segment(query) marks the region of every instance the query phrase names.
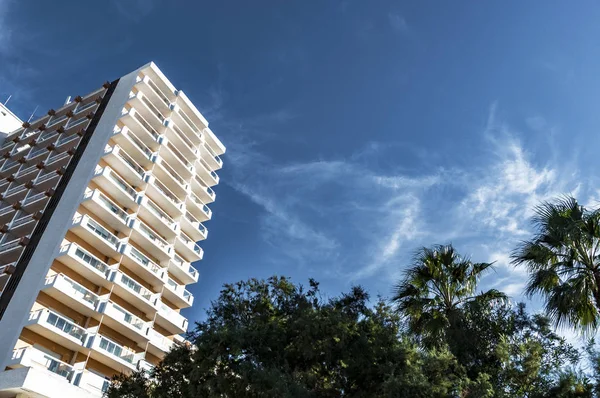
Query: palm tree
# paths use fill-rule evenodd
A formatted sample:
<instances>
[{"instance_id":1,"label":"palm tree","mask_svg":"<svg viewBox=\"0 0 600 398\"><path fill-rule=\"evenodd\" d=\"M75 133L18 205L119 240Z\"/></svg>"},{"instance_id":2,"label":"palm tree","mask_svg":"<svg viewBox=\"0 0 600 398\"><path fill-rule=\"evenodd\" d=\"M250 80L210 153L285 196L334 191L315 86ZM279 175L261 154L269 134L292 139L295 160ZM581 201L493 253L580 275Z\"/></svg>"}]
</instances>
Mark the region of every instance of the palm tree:
<instances>
[{"instance_id":1,"label":"palm tree","mask_svg":"<svg viewBox=\"0 0 600 398\"><path fill-rule=\"evenodd\" d=\"M539 293L544 297L546 314L553 320L556 326L571 326L583 332L589 332L597 329L599 319L600 299L600 210L587 210L572 197L562 197L550 202L545 202L536 207L533 222L537 232L532 240L523 242L513 253L513 264L527 266L530 277L525 291L530 297Z\"/></svg>"},{"instance_id":2,"label":"palm tree","mask_svg":"<svg viewBox=\"0 0 600 398\"><path fill-rule=\"evenodd\" d=\"M412 265L404 273L404 277L395 287L392 300L396 305L396 309L407 321L407 327L412 334L420 338L427 347L437 347L446 342L449 333L460 328L464 307L472 303L490 302L507 299L504 294L494 289L476 294L477 283L485 271L491 269L493 263L472 263L469 258L459 255L451 245L437 245L430 248L421 248L415 254Z\"/></svg>"}]
</instances>

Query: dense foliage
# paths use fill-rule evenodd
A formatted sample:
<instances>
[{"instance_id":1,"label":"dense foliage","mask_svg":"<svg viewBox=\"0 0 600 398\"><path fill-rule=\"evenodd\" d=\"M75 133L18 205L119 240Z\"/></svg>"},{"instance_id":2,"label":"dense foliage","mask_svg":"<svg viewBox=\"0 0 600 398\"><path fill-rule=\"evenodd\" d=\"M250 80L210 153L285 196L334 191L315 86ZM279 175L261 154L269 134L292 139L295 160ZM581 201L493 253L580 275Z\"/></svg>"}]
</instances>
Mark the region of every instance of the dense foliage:
<instances>
[{"instance_id":1,"label":"dense foliage","mask_svg":"<svg viewBox=\"0 0 600 398\"><path fill-rule=\"evenodd\" d=\"M546 303L547 314L529 314L524 303L511 303L502 292L494 290L479 292L478 283L481 275L492 268L493 264L473 262L457 253L452 246L436 246L420 249L396 286L391 302L380 299L372 303L365 289L356 287L338 297L322 298L317 281L310 280L307 287L293 283L285 277L243 281L225 286L206 314L206 320L199 322L188 336L189 344L176 347L148 374L141 372L116 377L106 394L107 398L228 397L403 397L493 398L600 397L600 354L592 340L584 350L576 349L554 331L554 325L566 323L582 330L594 330L597 325L600 283L596 284L599 238L596 215L584 209L571 199L562 199L554 203L541 205L535 223L539 230L533 240L524 243L514 254L516 265L525 264L531 274L527 293L541 293Z\"/></svg>"}]
</instances>

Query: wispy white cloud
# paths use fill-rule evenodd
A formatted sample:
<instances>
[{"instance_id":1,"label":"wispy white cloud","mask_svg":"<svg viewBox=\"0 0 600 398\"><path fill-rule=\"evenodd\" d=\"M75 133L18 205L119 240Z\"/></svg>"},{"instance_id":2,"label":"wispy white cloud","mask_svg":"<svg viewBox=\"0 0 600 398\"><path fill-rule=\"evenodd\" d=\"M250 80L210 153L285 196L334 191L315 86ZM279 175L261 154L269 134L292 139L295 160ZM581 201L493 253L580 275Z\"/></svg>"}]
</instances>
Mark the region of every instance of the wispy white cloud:
<instances>
[{"instance_id":1,"label":"wispy white cloud","mask_svg":"<svg viewBox=\"0 0 600 398\"><path fill-rule=\"evenodd\" d=\"M111 2L120 15L132 21L137 22L141 21L145 17L149 14L158 6L159 0L112 0Z\"/></svg>"},{"instance_id":2,"label":"wispy white cloud","mask_svg":"<svg viewBox=\"0 0 600 398\"><path fill-rule=\"evenodd\" d=\"M388 22L390 26L394 31L404 33L408 31L408 25L404 17L397 13L390 12L387 16L388 18Z\"/></svg>"}]
</instances>

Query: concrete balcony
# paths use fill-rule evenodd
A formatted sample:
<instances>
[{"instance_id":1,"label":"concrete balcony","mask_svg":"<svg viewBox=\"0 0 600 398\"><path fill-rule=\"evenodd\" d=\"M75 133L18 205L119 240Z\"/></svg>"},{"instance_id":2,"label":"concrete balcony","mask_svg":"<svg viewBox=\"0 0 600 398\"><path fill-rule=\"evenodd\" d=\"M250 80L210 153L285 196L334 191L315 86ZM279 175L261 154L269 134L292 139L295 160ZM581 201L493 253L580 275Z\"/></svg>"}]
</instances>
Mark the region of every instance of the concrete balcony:
<instances>
[{"instance_id":1,"label":"concrete balcony","mask_svg":"<svg viewBox=\"0 0 600 398\"><path fill-rule=\"evenodd\" d=\"M64 264L96 285L108 288L110 286L110 282L108 279L110 272L116 269L119 265L109 265L79 246L75 243L70 243L61 247L57 260Z\"/></svg>"},{"instance_id":2,"label":"concrete balcony","mask_svg":"<svg viewBox=\"0 0 600 398\"><path fill-rule=\"evenodd\" d=\"M0 266L0 293L1 293L8 282L9 279L16 269L15 266L16 266L16 262Z\"/></svg>"},{"instance_id":3,"label":"concrete balcony","mask_svg":"<svg viewBox=\"0 0 600 398\"><path fill-rule=\"evenodd\" d=\"M139 219L133 221L132 227L133 229L130 238L130 240L138 244L153 257L160 261L164 261L173 257L173 247L162 237L150 227Z\"/></svg>"},{"instance_id":4,"label":"concrete balcony","mask_svg":"<svg viewBox=\"0 0 600 398\"><path fill-rule=\"evenodd\" d=\"M203 131L206 143L216 155L222 155L225 153L226 149L219 139L217 138L209 127L206 127Z\"/></svg>"},{"instance_id":5,"label":"concrete balcony","mask_svg":"<svg viewBox=\"0 0 600 398\"><path fill-rule=\"evenodd\" d=\"M130 221L136 216L133 214L129 214L126 212L118 205L110 199L98 189L93 190L86 188L82 205L94 213L98 218L103 220L107 224L114 230L127 234L131 230Z\"/></svg>"},{"instance_id":6,"label":"concrete balcony","mask_svg":"<svg viewBox=\"0 0 600 398\"><path fill-rule=\"evenodd\" d=\"M196 283L199 278L199 274L197 270L188 262L182 259L179 255L175 254L168 264L168 269L169 273L173 275L184 283L187 284Z\"/></svg>"},{"instance_id":7,"label":"concrete balcony","mask_svg":"<svg viewBox=\"0 0 600 398\"><path fill-rule=\"evenodd\" d=\"M59 376L70 382L72 379L74 374L74 370L72 366L53 357L34 347L26 347L13 350L13 355L9 360L7 366L12 369L24 367L31 367L48 371L52 374Z\"/></svg>"},{"instance_id":8,"label":"concrete balcony","mask_svg":"<svg viewBox=\"0 0 600 398\"><path fill-rule=\"evenodd\" d=\"M10 264L17 261L25 247L30 239L23 237L21 238L8 239L0 243L0 265Z\"/></svg>"},{"instance_id":9,"label":"concrete balcony","mask_svg":"<svg viewBox=\"0 0 600 398\"><path fill-rule=\"evenodd\" d=\"M160 293L155 293L146 288L131 277L119 271L116 271L111 274L110 278L115 284L113 291L115 293L120 297L126 300L131 304L145 313L153 316L157 309L157 302L159 301Z\"/></svg>"},{"instance_id":10,"label":"concrete balcony","mask_svg":"<svg viewBox=\"0 0 600 398\"><path fill-rule=\"evenodd\" d=\"M170 351L173 346L176 345L174 341L169 339L158 332L152 328L149 328L148 335L149 343L147 347L148 352L160 358Z\"/></svg>"},{"instance_id":11,"label":"concrete balcony","mask_svg":"<svg viewBox=\"0 0 600 398\"><path fill-rule=\"evenodd\" d=\"M150 176L148 179L148 184L145 193L153 202L157 204L171 217L178 217L182 215L184 211L184 202L178 198L158 179L154 176Z\"/></svg>"},{"instance_id":12,"label":"concrete balcony","mask_svg":"<svg viewBox=\"0 0 600 398\"><path fill-rule=\"evenodd\" d=\"M198 245L190 238L185 234L185 233L181 232L175 241L175 249L178 254L185 260L191 263L201 260L203 257L203 252L202 248Z\"/></svg>"},{"instance_id":13,"label":"concrete balcony","mask_svg":"<svg viewBox=\"0 0 600 398\"><path fill-rule=\"evenodd\" d=\"M162 293L162 297L166 298L170 302L174 304L178 308L185 308L189 307L193 304L194 298L192 294L187 290L186 290L184 285L181 285L174 281L173 279L169 278L164 288Z\"/></svg>"},{"instance_id":14,"label":"concrete balcony","mask_svg":"<svg viewBox=\"0 0 600 398\"><path fill-rule=\"evenodd\" d=\"M34 181L34 186L38 191L42 191L55 188L57 185L61 177L61 175L57 173L57 170L47 169L43 169Z\"/></svg>"},{"instance_id":15,"label":"concrete balcony","mask_svg":"<svg viewBox=\"0 0 600 398\"><path fill-rule=\"evenodd\" d=\"M148 123L142 114L135 108L127 105L123 110L120 120L129 129L134 132L137 137L148 147L154 152L159 148L162 139L162 135Z\"/></svg>"},{"instance_id":16,"label":"concrete balcony","mask_svg":"<svg viewBox=\"0 0 600 398\"><path fill-rule=\"evenodd\" d=\"M197 174L192 180L192 192L200 199L202 203L207 204L214 202L216 198L216 194L214 190L206 185L199 177Z\"/></svg>"},{"instance_id":17,"label":"concrete balcony","mask_svg":"<svg viewBox=\"0 0 600 398\"><path fill-rule=\"evenodd\" d=\"M88 215L82 215L78 213L75 213L70 230L86 242L93 246L99 251L107 256L117 259L121 253L119 251L121 243L125 243L127 238L120 239L106 228L93 219Z\"/></svg>"},{"instance_id":18,"label":"concrete balcony","mask_svg":"<svg viewBox=\"0 0 600 398\"><path fill-rule=\"evenodd\" d=\"M100 334L96 334L87 337L86 345L90 350L90 357L119 372L128 373L136 370L138 361L144 358L144 353L138 353L121 345L114 341Z\"/></svg>"},{"instance_id":19,"label":"concrete balcony","mask_svg":"<svg viewBox=\"0 0 600 398\"><path fill-rule=\"evenodd\" d=\"M45 207L48 201L51 196L51 191L36 192L35 190L30 190L29 192L22 202L22 209L29 213L34 213L37 211L42 211Z\"/></svg>"},{"instance_id":20,"label":"concrete balcony","mask_svg":"<svg viewBox=\"0 0 600 398\"><path fill-rule=\"evenodd\" d=\"M160 88L155 81L148 76L137 76L135 87L146 96L156 107L161 113L167 115L170 111L170 105L176 98L173 92L169 91L165 91Z\"/></svg>"},{"instance_id":21,"label":"concrete balcony","mask_svg":"<svg viewBox=\"0 0 600 398\"><path fill-rule=\"evenodd\" d=\"M200 158L196 163L195 168L196 166L197 177L207 186L211 187L218 184L220 179L216 172L211 169L203 158Z\"/></svg>"},{"instance_id":22,"label":"concrete balcony","mask_svg":"<svg viewBox=\"0 0 600 398\"><path fill-rule=\"evenodd\" d=\"M4 201L0 201L0 224L6 224L10 222L14 217L17 210L16 209L13 205L8 203Z\"/></svg>"},{"instance_id":23,"label":"concrete balcony","mask_svg":"<svg viewBox=\"0 0 600 398\"><path fill-rule=\"evenodd\" d=\"M23 200L28 192L29 192L29 188L26 187L22 184L17 183L13 182L7 190L3 194L3 200L8 203L12 203Z\"/></svg>"},{"instance_id":24,"label":"concrete balcony","mask_svg":"<svg viewBox=\"0 0 600 398\"><path fill-rule=\"evenodd\" d=\"M210 220L212 216L212 211L192 190L186 199L186 210L192 214L197 220L201 222L205 221Z\"/></svg>"},{"instance_id":25,"label":"concrete balcony","mask_svg":"<svg viewBox=\"0 0 600 398\"><path fill-rule=\"evenodd\" d=\"M96 311L97 306L100 300L100 297L83 286L63 274L59 274L46 278L45 283L41 290L62 303L67 305L71 308L84 315L88 316L92 316Z\"/></svg>"},{"instance_id":26,"label":"concrete balcony","mask_svg":"<svg viewBox=\"0 0 600 398\"><path fill-rule=\"evenodd\" d=\"M141 92L134 89L129 96L128 104L137 110L151 127L160 134L162 134L165 128L164 122L166 121L165 116L160 111L152 102L152 101Z\"/></svg>"},{"instance_id":27,"label":"concrete balcony","mask_svg":"<svg viewBox=\"0 0 600 398\"><path fill-rule=\"evenodd\" d=\"M120 128L116 127L115 128L112 139L123 149L142 167L148 167L152 164L152 160L154 156L154 152L145 144L127 127L124 126Z\"/></svg>"},{"instance_id":28,"label":"concrete balcony","mask_svg":"<svg viewBox=\"0 0 600 398\"><path fill-rule=\"evenodd\" d=\"M193 240L197 242L198 241L205 240L207 237L208 231L204 225L193 216L190 212L186 211L180 222L181 224L181 230Z\"/></svg>"},{"instance_id":29,"label":"concrete balcony","mask_svg":"<svg viewBox=\"0 0 600 398\"><path fill-rule=\"evenodd\" d=\"M158 307L158 311L156 314L155 323L165 329L169 332L173 334L180 334L186 332L188 327L188 323L187 319L177 312L159 300Z\"/></svg>"},{"instance_id":30,"label":"concrete balcony","mask_svg":"<svg viewBox=\"0 0 600 398\"><path fill-rule=\"evenodd\" d=\"M108 194L122 207L129 208L133 210L137 209L139 205L138 202L140 193L122 178L113 170L108 166L103 167L97 166L95 172L93 179L98 185L102 187L102 190Z\"/></svg>"},{"instance_id":31,"label":"concrete balcony","mask_svg":"<svg viewBox=\"0 0 600 398\"><path fill-rule=\"evenodd\" d=\"M34 214L21 213L21 217L12 220L9 225L9 232L16 236L28 236L32 233L34 228L42 213Z\"/></svg>"},{"instance_id":32,"label":"concrete balcony","mask_svg":"<svg viewBox=\"0 0 600 398\"><path fill-rule=\"evenodd\" d=\"M138 212L138 217L142 219L147 224L163 236L170 239L177 235L179 230L179 224L170 216L148 197L143 197L140 203L140 208Z\"/></svg>"},{"instance_id":33,"label":"concrete balcony","mask_svg":"<svg viewBox=\"0 0 600 398\"><path fill-rule=\"evenodd\" d=\"M132 186L140 186L145 184L145 178L146 170L142 167L118 145L112 146L107 145L105 149L103 158L113 170L114 170L126 181Z\"/></svg>"},{"instance_id":34,"label":"concrete balcony","mask_svg":"<svg viewBox=\"0 0 600 398\"><path fill-rule=\"evenodd\" d=\"M69 319L53 311L46 308L31 312L28 319L23 327L32 331L55 343L74 351L80 350L85 339L87 333L86 329L76 324Z\"/></svg>"},{"instance_id":35,"label":"concrete balcony","mask_svg":"<svg viewBox=\"0 0 600 398\"><path fill-rule=\"evenodd\" d=\"M70 161L71 157L70 153L64 152L57 153L54 150L45 162L46 169L51 170L57 170L63 167L66 167Z\"/></svg>"},{"instance_id":36,"label":"concrete balcony","mask_svg":"<svg viewBox=\"0 0 600 398\"><path fill-rule=\"evenodd\" d=\"M169 142L170 143L175 146L178 151L184 156L183 159L185 159L192 163L197 160L199 156L199 151L195 148L199 145L191 141L172 120L168 120L166 123L167 128L164 133Z\"/></svg>"},{"instance_id":37,"label":"concrete balcony","mask_svg":"<svg viewBox=\"0 0 600 398\"><path fill-rule=\"evenodd\" d=\"M189 141L193 142L196 147L204 142L204 137L202 131L188 116L181 107L179 104L175 104L171 107L173 112L171 113L170 117L172 121L178 128L188 139Z\"/></svg>"},{"instance_id":38,"label":"concrete balcony","mask_svg":"<svg viewBox=\"0 0 600 398\"><path fill-rule=\"evenodd\" d=\"M121 261L126 267L132 271L142 280L153 286L157 291L161 290L163 285L168 281L168 274L167 269L158 265L147 256L130 244L126 245L124 245L123 252L124 255Z\"/></svg>"},{"instance_id":39,"label":"concrete balcony","mask_svg":"<svg viewBox=\"0 0 600 398\"><path fill-rule=\"evenodd\" d=\"M159 155L162 158L185 179L190 179L195 173L194 163L197 159L197 155L192 158L187 157L181 152L168 140L164 139L159 151Z\"/></svg>"},{"instance_id":40,"label":"concrete balcony","mask_svg":"<svg viewBox=\"0 0 600 398\"><path fill-rule=\"evenodd\" d=\"M201 158L205 160L208 166L213 170L217 170L222 168L223 162L219 156L215 154L213 150L207 145L199 145L199 151Z\"/></svg>"},{"instance_id":41,"label":"concrete balcony","mask_svg":"<svg viewBox=\"0 0 600 398\"><path fill-rule=\"evenodd\" d=\"M148 340L147 332L151 326L152 322L146 322L120 306L111 301L100 303L98 311L105 316L103 318L103 323L112 329L137 342L141 347L145 347L145 344Z\"/></svg>"},{"instance_id":42,"label":"concrete balcony","mask_svg":"<svg viewBox=\"0 0 600 398\"><path fill-rule=\"evenodd\" d=\"M180 201L184 200L189 190L189 186L185 179L178 173L159 155L155 160L156 162L154 167L152 170L152 174L162 182Z\"/></svg>"},{"instance_id":43,"label":"concrete balcony","mask_svg":"<svg viewBox=\"0 0 600 398\"><path fill-rule=\"evenodd\" d=\"M93 396L97 398L101 398L108 389L110 385L110 379L108 378L87 370L84 370L77 373L74 378L73 384L84 390Z\"/></svg>"}]
</instances>

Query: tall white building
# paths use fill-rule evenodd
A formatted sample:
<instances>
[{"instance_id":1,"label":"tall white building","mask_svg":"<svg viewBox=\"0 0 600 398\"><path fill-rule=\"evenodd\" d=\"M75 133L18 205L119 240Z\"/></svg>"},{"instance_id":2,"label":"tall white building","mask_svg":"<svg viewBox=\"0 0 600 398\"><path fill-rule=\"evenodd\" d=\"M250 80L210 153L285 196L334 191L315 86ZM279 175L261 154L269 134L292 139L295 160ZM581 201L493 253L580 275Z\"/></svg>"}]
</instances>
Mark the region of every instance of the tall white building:
<instances>
[{"instance_id":1,"label":"tall white building","mask_svg":"<svg viewBox=\"0 0 600 398\"><path fill-rule=\"evenodd\" d=\"M198 281L198 272L191 264L202 259L203 251L196 242L206 239L208 232L203 223L213 216L208 205L216 199L212 186L218 184L224 146L208 127L206 120L181 90L177 90L154 64L150 63L131 73L67 104L30 123L23 123L5 108L0 108L0 130L11 130L0 141L0 397L100 397L114 374L149 368L156 364L188 328L188 321L179 311L193 304L194 298L185 286Z\"/></svg>"}]
</instances>

